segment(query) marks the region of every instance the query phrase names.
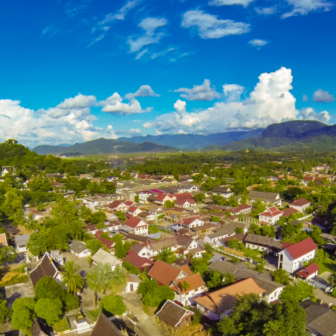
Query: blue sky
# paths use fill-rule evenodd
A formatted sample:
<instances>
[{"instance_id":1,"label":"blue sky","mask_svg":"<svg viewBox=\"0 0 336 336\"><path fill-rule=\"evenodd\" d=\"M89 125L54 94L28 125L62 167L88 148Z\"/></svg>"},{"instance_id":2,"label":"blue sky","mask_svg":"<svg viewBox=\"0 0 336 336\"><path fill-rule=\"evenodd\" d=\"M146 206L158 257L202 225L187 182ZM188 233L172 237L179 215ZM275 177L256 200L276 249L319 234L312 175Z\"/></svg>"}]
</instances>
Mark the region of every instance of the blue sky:
<instances>
[{"instance_id":1,"label":"blue sky","mask_svg":"<svg viewBox=\"0 0 336 336\"><path fill-rule=\"evenodd\" d=\"M80 142L101 137L112 138L134 135L188 133L210 134L237 129L264 127L271 123L294 119L313 119L335 124L336 103L334 97L336 91L334 80L336 76L335 58L335 3L327 0L286 0L282 1L220 0L195 1L187 0L137 0L104 2L91 0L62 1L58 0L12 1L3 2L0 17L1 70L0 83L0 140L12 137L28 145L69 143Z\"/></svg>"}]
</instances>

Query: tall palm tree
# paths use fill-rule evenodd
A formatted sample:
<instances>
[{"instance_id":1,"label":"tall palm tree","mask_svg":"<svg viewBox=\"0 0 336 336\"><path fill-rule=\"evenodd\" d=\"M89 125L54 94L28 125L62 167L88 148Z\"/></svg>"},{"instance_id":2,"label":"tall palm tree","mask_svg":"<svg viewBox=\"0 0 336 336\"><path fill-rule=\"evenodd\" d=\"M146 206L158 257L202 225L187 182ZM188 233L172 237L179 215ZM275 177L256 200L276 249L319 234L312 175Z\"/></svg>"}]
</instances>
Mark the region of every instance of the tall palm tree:
<instances>
[{"instance_id":1,"label":"tall palm tree","mask_svg":"<svg viewBox=\"0 0 336 336\"><path fill-rule=\"evenodd\" d=\"M82 206L80 210L80 215L83 220L87 222L91 221L92 219L92 213L91 209L86 207L87 206Z\"/></svg>"},{"instance_id":2,"label":"tall palm tree","mask_svg":"<svg viewBox=\"0 0 336 336\"><path fill-rule=\"evenodd\" d=\"M28 217L25 218L23 224L28 231L35 231L37 228L38 223L37 220L34 219L34 216L31 212L30 214L29 212Z\"/></svg>"},{"instance_id":3,"label":"tall palm tree","mask_svg":"<svg viewBox=\"0 0 336 336\"><path fill-rule=\"evenodd\" d=\"M67 291L76 294L77 290L83 288L84 284L84 280L78 272L78 270L81 268L72 261L70 261L65 263L62 274L63 274L62 285L67 286Z\"/></svg>"}]
</instances>

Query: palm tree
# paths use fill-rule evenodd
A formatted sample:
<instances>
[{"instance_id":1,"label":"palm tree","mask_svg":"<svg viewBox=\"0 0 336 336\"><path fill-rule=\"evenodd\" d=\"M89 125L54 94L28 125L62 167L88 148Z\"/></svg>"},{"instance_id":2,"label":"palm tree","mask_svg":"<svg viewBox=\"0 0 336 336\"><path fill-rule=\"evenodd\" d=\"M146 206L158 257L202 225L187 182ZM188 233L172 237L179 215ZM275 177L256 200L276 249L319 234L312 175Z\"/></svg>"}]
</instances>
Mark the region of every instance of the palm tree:
<instances>
[{"instance_id":1,"label":"palm tree","mask_svg":"<svg viewBox=\"0 0 336 336\"><path fill-rule=\"evenodd\" d=\"M87 206L82 206L80 210L80 215L83 220L87 222L91 221L92 219L92 213L91 209L86 207Z\"/></svg>"},{"instance_id":2,"label":"palm tree","mask_svg":"<svg viewBox=\"0 0 336 336\"><path fill-rule=\"evenodd\" d=\"M28 217L25 218L23 224L28 231L35 231L37 227L38 223L37 220L34 219L34 216L31 212L30 214L29 212Z\"/></svg>"},{"instance_id":3,"label":"palm tree","mask_svg":"<svg viewBox=\"0 0 336 336\"><path fill-rule=\"evenodd\" d=\"M67 286L67 291L76 294L77 290L83 288L84 284L84 280L78 272L78 270L81 268L72 261L70 261L65 263L62 274L63 274L62 285Z\"/></svg>"},{"instance_id":4,"label":"palm tree","mask_svg":"<svg viewBox=\"0 0 336 336\"><path fill-rule=\"evenodd\" d=\"M185 281L181 282L180 285L181 289L186 291L190 288L190 284Z\"/></svg>"},{"instance_id":5,"label":"palm tree","mask_svg":"<svg viewBox=\"0 0 336 336\"><path fill-rule=\"evenodd\" d=\"M126 277L126 272L124 268L118 265L112 273L111 285L110 289L111 289L114 295L115 295L123 291L125 288L127 282Z\"/></svg>"}]
</instances>

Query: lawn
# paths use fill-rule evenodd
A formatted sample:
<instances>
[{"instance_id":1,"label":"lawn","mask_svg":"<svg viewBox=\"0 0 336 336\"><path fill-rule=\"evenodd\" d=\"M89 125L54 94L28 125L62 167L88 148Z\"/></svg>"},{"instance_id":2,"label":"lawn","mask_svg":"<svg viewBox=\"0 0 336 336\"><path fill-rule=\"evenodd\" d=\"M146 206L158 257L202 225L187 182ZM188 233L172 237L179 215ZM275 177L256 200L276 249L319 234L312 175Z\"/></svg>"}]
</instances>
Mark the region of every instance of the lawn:
<instances>
[{"instance_id":1,"label":"lawn","mask_svg":"<svg viewBox=\"0 0 336 336\"><path fill-rule=\"evenodd\" d=\"M157 307L150 307L143 304L143 309L145 313L149 316L154 316L154 314L157 309Z\"/></svg>"},{"instance_id":2,"label":"lawn","mask_svg":"<svg viewBox=\"0 0 336 336\"><path fill-rule=\"evenodd\" d=\"M70 327L67 319L65 318L63 319L57 323L52 326L54 330L54 331L59 332L65 331L66 330L70 330Z\"/></svg>"},{"instance_id":3,"label":"lawn","mask_svg":"<svg viewBox=\"0 0 336 336\"><path fill-rule=\"evenodd\" d=\"M100 310L98 309L96 310L91 310L87 312L91 317L93 321L97 321L99 314Z\"/></svg>"}]
</instances>

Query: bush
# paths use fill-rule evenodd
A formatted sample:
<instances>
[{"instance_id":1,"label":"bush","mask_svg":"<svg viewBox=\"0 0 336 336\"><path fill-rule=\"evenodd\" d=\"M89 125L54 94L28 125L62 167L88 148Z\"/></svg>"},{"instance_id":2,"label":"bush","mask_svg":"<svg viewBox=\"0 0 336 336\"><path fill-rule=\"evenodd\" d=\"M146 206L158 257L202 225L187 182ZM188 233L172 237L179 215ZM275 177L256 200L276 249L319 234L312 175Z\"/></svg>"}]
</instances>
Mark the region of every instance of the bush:
<instances>
[{"instance_id":1,"label":"bush","mask_svg":"<svg viewBox=\"0 0 336 336\"><path fill-rule=\"evenodd\" d=\"M122 297L118 295L114 296L110 295L105 297L100 301L100 306L101 310L108 312L114 315L119 315L119 316L123 315L126 311L126 306L123 301Z\"/></svg>"}]
</instances>

